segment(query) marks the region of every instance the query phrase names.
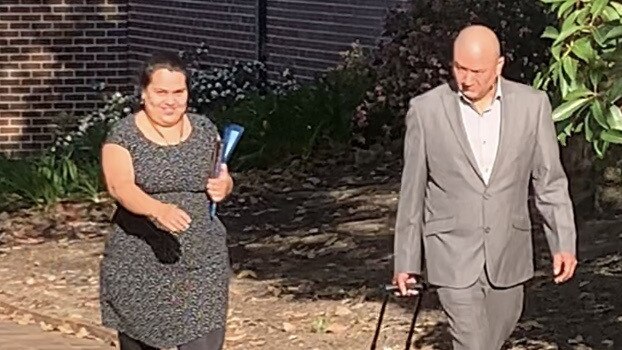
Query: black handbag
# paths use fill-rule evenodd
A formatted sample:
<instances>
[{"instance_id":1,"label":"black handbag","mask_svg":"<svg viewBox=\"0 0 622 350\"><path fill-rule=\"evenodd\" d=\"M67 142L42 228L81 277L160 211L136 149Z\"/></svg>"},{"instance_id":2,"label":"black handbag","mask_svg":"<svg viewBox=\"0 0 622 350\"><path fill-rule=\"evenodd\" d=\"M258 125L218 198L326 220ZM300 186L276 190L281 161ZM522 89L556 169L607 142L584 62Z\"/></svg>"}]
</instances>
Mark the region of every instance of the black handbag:
<instances>
[{"instance_id":1,"label":"black handbag","mask_svg":"<svg viewBox=\"0 0 622 350\"><path fill-rule=\"evenodd\" d=\"M121 205L118 204L111 221L117 224L122 230L128 234L139 238L145 241L151 248L154 254L159 261L164 264L172 264L178 262L181 256L181 245L177 238L171 233L158 228L150 219L145 216L136 214L131 212Z\"/></svg>"},{"instance_id":2,"label":"black handbag","mask_svg":"<svg viewBox=\"0 0 622 350\"><path fill-rule=\"evenodd\" d=\"M414 329L421 304L422 297L428 289L428 285L425 283L418 283L414 284L407 284L407 288L410 290L415 290L419 292L415 297L416 299L414 311L409 330L406 343L405 349L408 350L411 348L412 339L414 334ZM375 332L370 349L372 350L376 350L377 346L377 342L379 337L385 312L389 297L398 291L398 287L393 285L383 285L381 287L384 297L379 316Z\"/></svg>"}]
</instances>

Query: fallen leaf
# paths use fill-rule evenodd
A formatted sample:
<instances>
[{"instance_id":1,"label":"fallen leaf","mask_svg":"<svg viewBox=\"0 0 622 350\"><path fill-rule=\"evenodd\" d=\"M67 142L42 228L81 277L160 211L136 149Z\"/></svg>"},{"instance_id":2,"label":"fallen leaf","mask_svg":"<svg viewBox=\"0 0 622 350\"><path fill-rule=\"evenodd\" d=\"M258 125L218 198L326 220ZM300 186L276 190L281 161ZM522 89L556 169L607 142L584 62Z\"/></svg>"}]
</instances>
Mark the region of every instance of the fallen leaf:
<instances>
[{"instance_id":1,"label":"fallen leaf","mask_svg":"<svg viewBox=\"0 0 622 350\"><path fill-rule=\"evenodd\" d=\"M288 322L284 322L282 326L283 331L287 332L291 332L295 331L296 327L292 324Z\"/></svg>"},{"instance_id":2,"label":"fallen leaf","mask_svg":"<svg viewBox=\"0 0 622 350\"><path fill-rule=\"evenodd\" d=\"M237 274L237 278L240 279L242 279L250 277L254 279L257 279L257 275L254 271L250 270L243 270Z\"/></svg>"},{"instance_id":3,"label":"fallen leaf","mask_svg":"<svg viewBox=\"0 0 622 350\"><path fill-rule=\"evenodd\" d=\"M26 314L23 315L17 318L16 321L19 325L27 325L33 322L33 318L31 314L26 313Z\"/></svg>"},{"instance_id":4,"label":"fallen leaf","mask_svg":"<svg viewBox=\"0 0 622 350\"><path fill-rule=\"evenodd\" d=\"M341 334L345 332L347 330L347 326L342 325L337 323L333 323L326 328L326 332L331 333L337 334Z\"/></svg>"},{"instance_id":5,"label":"fallen leaf","mask_svg":"<svg viewBox=\"0 0 622 350\"><path fill-rule=\"evenodd\" d=\"M352 311L348 308L344 306L340 306L336 308L335 315L340 316L347 316L352 314Z\"/></svg>"},{"instance_id":6,"label":"fallen leaf","mask_svg":"<svg viewBox=\"0 0 622 350\"><path fill-rule=\"evenodd\" d=\"M40 327L43 331L50 332L54 330L54 326L46 323L42 321L39 324Z\"/></svg>"},{"instance_id":7,"label":"fallen leaf","mask_svg":"<svg viewBox=\"0 0 622 350\"><path fill-rule=\"evenodd\" d=\"M74 332L71 326L67 324L63 324L59 326L58 325L57 330L60 332L64 334L73 334Z\"/></svg>"},{"instance_id":8,"label":"fallen leaf","mask_svg":"<svg viewBox=\"0 0 622 350\"><path fill-rule=\"evenodd\" d=\"M75 334L76 337L81 338L86 338L90 335L88 331L83 327L81 327L79 331Z\"/></svg>"}]
</instances>

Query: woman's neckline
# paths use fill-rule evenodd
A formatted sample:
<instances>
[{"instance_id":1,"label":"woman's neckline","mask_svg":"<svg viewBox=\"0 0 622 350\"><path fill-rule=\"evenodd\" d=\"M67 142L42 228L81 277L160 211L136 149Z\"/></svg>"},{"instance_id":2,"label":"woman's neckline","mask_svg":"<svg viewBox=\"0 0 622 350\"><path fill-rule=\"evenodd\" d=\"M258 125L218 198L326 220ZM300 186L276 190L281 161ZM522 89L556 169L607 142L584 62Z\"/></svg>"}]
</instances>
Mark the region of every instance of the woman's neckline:
<instances>
[{"instance_id":1,"label":"woman's neckline","mask_svg":"<svg viewBox=\"0 0 622 350\"><path fill-rule=\"evenodd\" d=\"M182 118L186 118L187 124L189 125L190 129L189 133L177 143L173 144L169 144L161 143L157 141L150 138L146 135L138 124L138 119L139 113L135 113L133 116L133 125L136 129L137 133L147 142L158 147L169 148L183 145L185 143L192 137L194 131L194 127L192 118L186 114L183 115ZM145 118L149 118L146 115Z\"/></svg>"}]
</instances>

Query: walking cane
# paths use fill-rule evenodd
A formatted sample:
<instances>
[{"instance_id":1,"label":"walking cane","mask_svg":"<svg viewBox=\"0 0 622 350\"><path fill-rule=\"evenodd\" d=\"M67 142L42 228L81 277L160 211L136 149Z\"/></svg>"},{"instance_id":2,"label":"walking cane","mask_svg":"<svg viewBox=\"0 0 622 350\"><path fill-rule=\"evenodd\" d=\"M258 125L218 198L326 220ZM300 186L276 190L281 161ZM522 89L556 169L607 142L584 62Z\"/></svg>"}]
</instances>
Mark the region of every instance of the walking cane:
<instances>
[{"instance_id":1,"label":"walking cane","mask_svg":"<svg viewBox=\"0 0 622 350\"><path fill-rule=\"evenodd\" d=\"M405 349L408 350L411 348L411 344L414 333L414 329L419 311L423 294L428 288L427 284L423 283L418 283L414 284L407 284L407 288L410 290L414 290L418 291L416 298L415 307L409 330ZM376 350L377 346L377 342L379 337L386 307L391 294L398 290L398 287L393 285L383 285L382 288L384 296L383 304L382 304L378 321L374 336L370 350Z\"/></svg>"}]
</instances>

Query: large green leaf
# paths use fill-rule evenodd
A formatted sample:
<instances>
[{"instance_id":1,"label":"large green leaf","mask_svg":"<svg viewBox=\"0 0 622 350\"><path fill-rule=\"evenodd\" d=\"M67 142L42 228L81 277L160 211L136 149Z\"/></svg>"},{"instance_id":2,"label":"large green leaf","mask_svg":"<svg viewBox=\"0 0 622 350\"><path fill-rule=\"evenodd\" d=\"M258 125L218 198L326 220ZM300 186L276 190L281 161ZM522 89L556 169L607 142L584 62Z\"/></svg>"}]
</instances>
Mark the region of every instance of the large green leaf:
<instances>
[{"instance_id":1,"label":"large green leaf","mask_svg":"<svg viewBox=\"0 0 622 350\"><path fill-rule=\"evenodd\" d=\"M593 142L593 147L596 153L599 158L603 158L609 144L609 142L599 139L595 139Z\"/></svg>"},{"instance_id":2,"label":"large green leaf","mask_svg":"<svg viewBox=\"0 0 622 350\"><path fill-rule=\"evenodd\" d=\"M560 63L559 68L558 78L560 90L562 97L562 99L566 99L566 97L570 89L570 84L569 79L566 78L563 73L563 69L561 64Z\"/></svg>"},{"instance_id":3,"label":"large green leaf","mask_svg":"<svg viewBox=\"0 0 622 350\"><path fill-rule=\"evenodd\" d=\"M562 29L559 35L552 45L554 45L558 44L569 38L569 37L578 32L586 27L582 25L576 25L576 24L564 29L562 27Z\"/></svg>"},{"instance_id":4,"label":"large green leaf","mask_svg":"<svg viewBox=\"0 0 622 350\"><path fill-rule=\"evenodd\" d=\"M609 3L609 7L610 5L621 17L622 15L622 3L621 3L618 1L614 0Z\"/></svg>"},{"instance_id":5,"label":"large green leaf","mask_svg":"<svg viewBox=\"0 0 622 350\"><path fill-rule=\"evenodd\" d=\"M614 105L612 105L609 109L609 114L607 120L609 127L614 130L622 131L622 112L618 106Z\"/></svg>"},{"instance_id":6,"label":"large green leaf","mask_svg":"<svg viewBox=\"0 0 622 350\"><path fill-rule=\"evenodd\" d=\"M612 25L608 24L596 28L593 32L593 37L597 44L602 47L607 45L607 39L606 37L609 32L612 28Z\"/></svg>"},{"instance_id":7,"label":"large green leaf","mask_svg":"<svg viewBox=\"0 0 622 350\"><path fill-rule=\"evenodd\" d=\"M574 42L572 45L572 52L579 58L586 62L589 62L593 58L595 54L588 37L582 37Z\"/></svg>"},{"instance_id":8,"label":"large green leaf","mask_svg":"<svg viewBox=\"0 0 622 350\"><path fill-rule=\"evenodd\" d=\"M617 11L618 10L613 7L606 6L602 13L602 17L607 21L615 21L620 19L622 15L622 14Z\"/></svg>"},{"instance_id":9,"label":"large green leaf","mask_svg":"<svg viewBox=\"0 0 622 350\"><path fill-rule=\"evenodd\" d=\"M594 95L594 93L593 92L582 85L570 91L564 98L567 101L569 101Z\"/></svg>"},{"instance_id":10,"label":"large green leaf","mask_svg":"<svg viewBox=\"0 0 622 350\"><path fill-rule=\"evenodd\" d=\"M577 2L574 0L566 0L565 2L561 4L559 9L558 10L557 14L558 18L563 18L568 10L570 10Z\"/></svg>"},{"instance_id":11,"label":"large green leaf","mask_svg":"<svg viewBox=\"0 0 622 350\"><path fill-rule=\"evenodd\" d=\"M616 103L622 96L622 79L617 78L619 79L615 79L613 84L608 88L605 94L608 100L612 103Z\"/></svg>"},{"instance_id":12,"label":"large green leaf","mask_svg":"<svg viewBox=\"0 0 622 350\"><path fill-rule=\"evenodd\" d=\"M571 81L575 81L576 79L578 68L578 61L573 58L569 56L564 56L561 61L563 69L566 74Z\"/></svg>"},{"instance_id":13,"label":"large green leaf","mask_svg":"<svg viewBox=\"0 0 622 350\"><path fill-rule=\"evenodd\" d=\"M590 100L590 98L583 98L563 103L553 111L552 116L553 120L557 122L564 120L570 117L577 111L581 108L585 106Z\"/></svg>"},{"instance_id":14,"label":"large green leaf","mask_svg":"<svg viewBox=\"0 0 622 350\"><path fill-rule=\"evenodd\" d=\"M600 138L605 141L611 143L622 144L622 131L614 130L606 130L601 133Z\"/></svg>"},{"instance_id":15,"label":"large green leaf","mask_svg":"<svg viewBox=\"0 0 622 350\"><path fill-rule=\"evenodd\" d=\"M595 17L599 17L602 12L607 5L609 1L609 0L594 0L591 6L590 13Z\"/></svg>"},{"instance_id":16,"label":"large green leaf","mask_svg":"<svg viewBox=\"0 0 622 350\"><path fill-rule=\"evenodd\" d=\"M615 26L606 34L605 39L607 41L620 38L622 35L622 24L618 24L620 25Z\"/></svg>"},{"instance_id":17,"label":"large green leaf","mask_svg":"<svg viewBox=\"0 0 622 350\"><path fill-rule=\"evenodd\" d=\"M560 34L558 29L552 26L547 26L541 36L541 38L546 38L550 39L555 40L559 35Z\"/></svg>"},{"instance_id":18,"label":"large green leaf","mask_svg":"<svg viewBox=\"0 0 622 350\"><path fill-rule=\"evenodd\" d=\"M561 51L562 47L561 44L556 44L558 45L553 45L553 47L551 49L551 53L555 59L555 60L559 61L561 58Z\"/></svg>"},{"instance_id":19,"label":"large green leaf","mask_svg":"<svg viewBox=\"0 0 622 350\"><path fill-rule=\"evenodd\" d=\"M604 110L603 109L602 102L598 100L594 100L590 107L591 114L594 119L599 124L601 128L608 129L609 125L605 116Z\"/></svg>"}]
</instances>

